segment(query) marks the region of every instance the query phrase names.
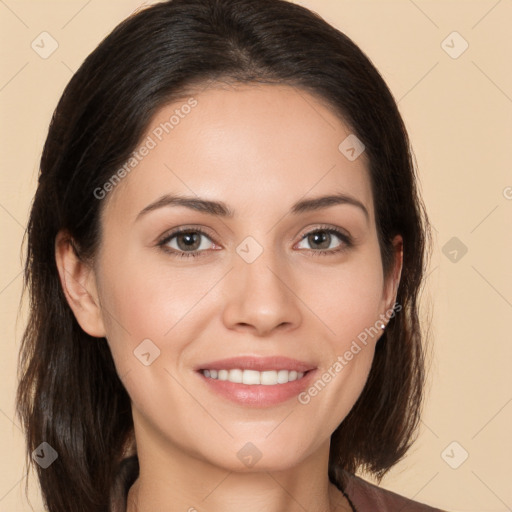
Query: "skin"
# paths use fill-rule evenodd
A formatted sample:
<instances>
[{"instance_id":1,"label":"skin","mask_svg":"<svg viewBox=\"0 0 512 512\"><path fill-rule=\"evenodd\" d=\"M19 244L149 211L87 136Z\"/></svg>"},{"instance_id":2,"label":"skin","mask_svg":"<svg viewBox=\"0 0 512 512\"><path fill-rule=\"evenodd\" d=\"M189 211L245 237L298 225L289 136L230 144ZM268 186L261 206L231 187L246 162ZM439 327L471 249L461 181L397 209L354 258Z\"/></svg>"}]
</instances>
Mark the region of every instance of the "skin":
<instances>
[{"instance_id":1,"label":"skin","mask_svg":"<svg viewBox=\"0 0 512 512\"><path fill-rule=\"evenodd\" d=\"M375 214L365 153L351 162L337 148L352 131L319 98L285 85L244 85L211 87L194 95L198 103L104 199L101 247L92 265L79 261L61 232L56 241L56 259L66 297L82 329L94 336L107 338L117 370L131 398L141 476L130 490L128 512L187 510L215 512L248 511L301 511L316 512L352 510L340 491L329 482L327 473L330 436L354 405L366 382L380 332L305 406L294 398L276 406L257 408L235 404L211 392L194 371L196 364L237 355L283 355L314 363L321 375L347 350L360 332L376 323L394 305L402 264L401 237L395 238L395 267L389 279L384 279L375 224ZM139 212L165 194L173 193L223 202L236 213L230 219L179 206L161 207L137 218ZM157 245L159 240L173 228L192 225L207 232L200 240L200 257L178 258ZM369 212L368 220L361 209L346 203L293 215L289 210L296 201L326 195L341 191L359 200ZM324 244L301 236L326 227L336 228L352 237L351 247L335 235ZM143 339L151 339L161 354L147 367L132 354ZM256 260L248 264L235 250L250 235L264 250ZM263 455L253 467L244 466L236 453L250 441ZM161 109L150 124L148 135L186 102L185 98ZM166 244L171 251L186 251L182 237ZM345 246L343 251L319 255L321 249L332 251Z\"/></svg>"}]
</instances>

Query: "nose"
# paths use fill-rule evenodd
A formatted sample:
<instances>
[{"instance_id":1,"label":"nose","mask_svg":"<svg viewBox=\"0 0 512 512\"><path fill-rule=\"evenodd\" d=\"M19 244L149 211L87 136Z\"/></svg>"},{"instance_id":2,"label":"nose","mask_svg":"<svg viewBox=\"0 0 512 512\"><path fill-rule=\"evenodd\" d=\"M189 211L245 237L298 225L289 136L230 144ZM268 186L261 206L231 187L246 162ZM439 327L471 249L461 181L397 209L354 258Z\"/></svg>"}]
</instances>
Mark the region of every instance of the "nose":
<instances>
[{"instance_id":1,"label":"nose","mask_svg":"<svg viewBox=\"0 0 512 512\"><path fill-rule=\"evenodd\" d=\"M233 270L227 275L225 285L225 305L223 311L223 321L228 329L250 332L257 336L268 336L274 329L291 330L296 329L301 323L301 312L299 308L299 299L294 292L293 271L285 262L278 262L276 257L269 250L265 250L254 262L249 263L236 256Z\"/></svg>"}]
</instances>

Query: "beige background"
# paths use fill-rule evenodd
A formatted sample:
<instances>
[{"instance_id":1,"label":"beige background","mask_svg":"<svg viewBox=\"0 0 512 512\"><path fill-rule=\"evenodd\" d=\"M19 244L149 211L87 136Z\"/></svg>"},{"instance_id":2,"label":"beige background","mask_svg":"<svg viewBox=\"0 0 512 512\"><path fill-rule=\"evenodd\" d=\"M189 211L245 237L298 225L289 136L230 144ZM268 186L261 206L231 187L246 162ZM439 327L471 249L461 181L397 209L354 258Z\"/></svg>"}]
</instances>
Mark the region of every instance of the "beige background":
<instances>
[{"instance_id":1,"label":"beige background","mask_svg":"<svg viewBox=\"0 0 512 512\"><path fill-rule=\"evenodd\" d=\"M510 368L512 353L510 330L512 307L512 181L511 164L512 114L511 38L512 2L508 0L448 1L406 0L394 1L300 0L301 4L311 8L356 41L380 70L398 101L414 146L421 178L421 187L434 229L435 246L423 300L425 315L431 311L432 353L429 391L420 436L407 457L390 472L381 485L409 497L455 512L512 511L511 460L512 379ZM24 448L22 435L13 413L16 381L16 359L27 308L17 313L22 284L20 246L37 177L38 163L51 114L64 87L85 57L113 27L141 4L140 0L110 1L29 1L1 0L0 5L0 117L0 212L1 246L0 287L2 356L0 362L2 385L0 396L0 512L31 511L24 495ZM58 49L47 59L41 58L30 45L45 30L58 42ZM30 496L35 510L43 511L34 480L30 479ZM468 248L464 256L456 246L444 246L454 236ZM457 58L450 57L463 49L465 40L470 46ZM469 456L461 465L465 451Z\"/></svg>"}]
</instances>

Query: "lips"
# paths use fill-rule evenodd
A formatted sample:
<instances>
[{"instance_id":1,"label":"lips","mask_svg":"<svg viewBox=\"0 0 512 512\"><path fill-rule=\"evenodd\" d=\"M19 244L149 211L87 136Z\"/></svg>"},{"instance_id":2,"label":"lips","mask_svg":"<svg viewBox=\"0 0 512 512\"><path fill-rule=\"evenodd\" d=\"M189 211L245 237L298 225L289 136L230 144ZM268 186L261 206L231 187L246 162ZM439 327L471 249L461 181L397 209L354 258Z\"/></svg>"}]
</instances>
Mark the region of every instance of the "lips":
<instances>
[{"instance_id":1,"label":"lips","mask_svg":"<svg viewBox=\"0 0 512 512\"><path fill-rule=\"evenodd\" d=\"M285 402L294 398L308 386L316 376L317 364L283 356L269 356L265 357L249 356L239 356L214 361L204 362L194 368L196 372L208 389L216 395L242 406L261 408L271 407ZM212 378L210 374L212 370L218 373L222 371L223 377L228 372L244 375L248 371L266 372L271 373L277 372L288 375L287 382L278 382L274 383L269 381L264 384L255 382L247 383L232 382L228 380L222 380L218 378ZM297 373L296 377L303 373L300 379L289 380L289 372Z\"/></svg>"},{"instance_id":2,"label":"lips","mask_svg":"<svg viewBox=\"0 0 512 512\"><path fill-rule=\"evenodd\" d=\"M306 372L316 368L315 364L283 356L262 357L248 356L239 356L230 358L202 363L195 368L196 371L207 370L229 370L233 369L265 371L276 370L293 370L297 372Z\"/></svg>"},{"instance_id":3,"label":"lips","mask_svg":"<svg viewBox=\"0 0 512 512\"><path fill-rule=\"evenodd\" d=\"M196 372L200 380L214 397L217 396L222 400L226 400L239 406L254 408L266 408L276 406L291 400L296 400L298 395L311 385L318 371L318 370L306 371L302 378L284 383L277 383L273 385L253 384L248 384L232 382L225 380L221 380L205 376L200 370ZM210 399L208 396L208 404Z\"/></svg>"}]
</instances>

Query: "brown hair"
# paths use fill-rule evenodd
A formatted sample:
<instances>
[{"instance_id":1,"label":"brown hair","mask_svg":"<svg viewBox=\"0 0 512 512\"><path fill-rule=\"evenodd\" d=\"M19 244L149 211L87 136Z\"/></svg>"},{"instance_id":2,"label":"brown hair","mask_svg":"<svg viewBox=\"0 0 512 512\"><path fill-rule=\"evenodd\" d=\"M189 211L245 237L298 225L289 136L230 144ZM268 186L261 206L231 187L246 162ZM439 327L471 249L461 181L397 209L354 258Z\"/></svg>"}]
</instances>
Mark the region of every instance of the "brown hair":
<instances>
[{"instance_id":1,"label":"brown hair","mask_svg":"<svg viewBox=\"0 0 512 512\"><path fill-rule=\"evenodd\" d=\"M392 318L378 343L366 386L351 411L332 435L328 477L334 482L336 471L370 470L379 480L405 454L413 440L419 419L424 385L424 350L418 315L418 296L426 264L429 225L419 193L406 129L389 89L369 59L348 37L305 8L282 0L173 0L146 7L119 24L86 59L65 89L52 118L41 160L39 181L29 218L24 287L30 291L30 315L22 342L17 408L26 431L28 457L44 440L58 452L58 459L47 469L36 466L44 500L49 512L78 512L107 511L119 492L119 477L133 431L130 399L116 372L108 346L85 333L78 324L63 294L55 261L55 238L60 229L67 229L81 258L92 259L101 241L100 213L105 201L96 200L94 193L120 168L137 145L156 111L198 85L224 80L245 83L284 83L308 92L326 102L364 143L374 200L377 231L385 277L389 275L393 261L392 237L399 233L404 239L403 269L396 299L402 310Z\"/></svg>"}]
</instances>

